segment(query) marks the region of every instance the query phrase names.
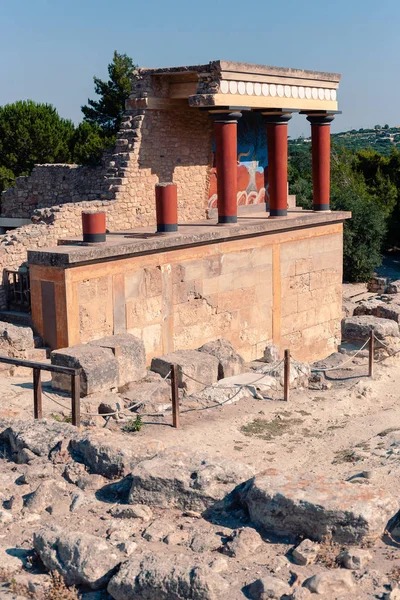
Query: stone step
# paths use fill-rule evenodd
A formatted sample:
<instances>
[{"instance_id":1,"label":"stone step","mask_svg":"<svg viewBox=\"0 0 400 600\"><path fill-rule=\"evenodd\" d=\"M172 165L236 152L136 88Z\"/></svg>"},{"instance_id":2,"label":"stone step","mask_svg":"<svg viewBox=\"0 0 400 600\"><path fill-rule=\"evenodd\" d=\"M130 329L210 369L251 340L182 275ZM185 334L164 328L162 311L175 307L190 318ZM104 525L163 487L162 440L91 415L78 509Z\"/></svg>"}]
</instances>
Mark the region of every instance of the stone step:
<instances>
[{"instance_id":1,"label":"stone step","mask_svg":"<svg viewBox=\"0 0 400 600\"><path fill-rule=\"evenodd\" d=\"M27 360L30 360L38 362L44 362L48 361L48 353L49 349L47 348L35 348L30 351L29 351Z\"/></svg>"},{"instance_id":2,"label":"stone step","mask_svg":"<svg viewBox=\"0 0 400 600\"><path fill-rule=\"evenodd\" d=\"M32 327L32 319L29 313L20 312L16 311L2 310L0 313L0 321L11 323L15 325Z\"/></svg>"}]
</instances>

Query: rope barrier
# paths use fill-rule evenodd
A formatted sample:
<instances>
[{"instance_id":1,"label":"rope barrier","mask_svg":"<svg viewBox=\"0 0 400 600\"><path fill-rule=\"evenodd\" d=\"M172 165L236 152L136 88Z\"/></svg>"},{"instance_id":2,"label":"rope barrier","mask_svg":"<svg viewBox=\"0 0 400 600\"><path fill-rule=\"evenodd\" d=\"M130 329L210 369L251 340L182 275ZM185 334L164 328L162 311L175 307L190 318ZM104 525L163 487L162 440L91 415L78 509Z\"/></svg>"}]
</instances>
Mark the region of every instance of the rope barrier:
<instances>
[{"instance_id":1,"label":"rope barrier","mask_svg":"<svg viewBox=\"0 0 400 600\"><path fill-rule=\"evenodd\" d=\"M311 369L312 372L326 372L331 371L338 370L343 368L343 365L348 364L348 363L353 361L356 357L368 344L370 340L370 338L367 339L367 340L361 348L353 355L348 359L343 362L339 365L335 367L316 369Z\"/></svg>"}]
</instances>

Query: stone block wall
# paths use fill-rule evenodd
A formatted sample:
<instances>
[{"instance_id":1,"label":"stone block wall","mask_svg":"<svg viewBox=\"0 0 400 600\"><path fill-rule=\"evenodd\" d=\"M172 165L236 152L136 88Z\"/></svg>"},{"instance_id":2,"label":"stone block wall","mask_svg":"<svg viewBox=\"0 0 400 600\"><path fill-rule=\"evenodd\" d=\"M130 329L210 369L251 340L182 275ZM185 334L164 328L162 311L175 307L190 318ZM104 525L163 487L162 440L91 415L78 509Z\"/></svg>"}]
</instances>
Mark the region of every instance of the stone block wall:
<instances>
[{"instance_id":1,"label":"stone block wall","mask_svg":"<svg viewBox=\"0 0 400 600\"><path fill-rule=\"evenodd\" d=\"M55 281L60 305L55 311L65 315L57 325L57 347L74 345L109 335L126 331L144 340L148 363L154 356L180 349L194 349L211 340L223 337L229 339L246 360L259 359L266 344L273 342L282 349L290 347L295 358L310 361L324 357L334 351L340 340L342 262L342 224L335 224L222 242L119 259L68 268L31 265L32 288L35 292L34 320L40 332L42 325L41 285L43 281Z\"/></svg>"}]
</instances>

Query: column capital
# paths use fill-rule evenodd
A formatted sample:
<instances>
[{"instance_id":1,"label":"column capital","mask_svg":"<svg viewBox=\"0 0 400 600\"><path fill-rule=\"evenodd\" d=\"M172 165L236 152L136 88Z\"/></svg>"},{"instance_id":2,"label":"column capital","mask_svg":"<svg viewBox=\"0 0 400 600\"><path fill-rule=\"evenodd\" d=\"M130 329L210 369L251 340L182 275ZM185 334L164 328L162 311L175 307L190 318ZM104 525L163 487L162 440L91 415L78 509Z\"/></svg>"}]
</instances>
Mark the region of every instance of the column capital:
<instances>
[{"instance_id":1,"label":"column capital","mask_svg":"<svg viewBox=\"0 0 400 600\"><path fill-rule=\"evenodd\" d=\"M336 115L335 113L327 113L323 114L308 114L307 119L311 124L312 125L330 125L331 123L334 119Z\"/></svg>"},{"instance_id":2,"label":"column capital","mask_svg":"<svg viewBox=\"0 0 400 600\"><path fill-rule=\"evenodd\" d=\"M265 123L267 124L280 125L284 125L288 123L292 117L292 113L291 112L285 113L270 113L262 112L262 117Z\"/></svg>"},{"instance_id":3,"label":"column capital","mask_svg":"<svg viewBox=\"0 0 400 600\"><path fill-rule=\"evenodd\" d=\"M231 111L227 110L219 112L213 111L209 111L209 116L213 119L214 123L235 123L242 117L242 113L236 109Z\"/></svg>"}]
</instances>

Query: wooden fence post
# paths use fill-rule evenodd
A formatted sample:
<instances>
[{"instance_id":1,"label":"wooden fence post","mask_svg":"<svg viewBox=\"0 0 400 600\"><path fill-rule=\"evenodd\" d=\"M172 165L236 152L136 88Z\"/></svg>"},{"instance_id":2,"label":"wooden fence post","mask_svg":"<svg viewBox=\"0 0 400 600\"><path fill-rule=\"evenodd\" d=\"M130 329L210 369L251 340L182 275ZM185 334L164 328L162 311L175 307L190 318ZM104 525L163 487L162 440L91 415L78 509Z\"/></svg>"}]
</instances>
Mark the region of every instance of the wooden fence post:
<instances>
[{"instance_id":1,"label":"wooden fence post","mask_svg":"<svg viewBox=\"0 0 400 600\"><path fill-rule=\"evenodd\" d=\"M76 426L76 427L80 427L80 371L71 376L71 391L72 413L72 424Z\"/></svg>"},{"instance_id":2,"label":"wooden fence post","mask_svg":"<svg viewBox=\"0 0 400 600\"><path fill-rule=\"evenodd\" d=\"M289 401L289 397L290 377L290 350L285 350L284 353L284 399L285 401Z\"/></svg>"},{"instance_id":3,"label":"wooden fence post","mask_svg":"<svg viewBox=\"0 0 400 600\"><path fill-rule=\"evenodd\" d=\"M180 428L179 398L178 381L178 368L176 364L172 364L171 367L171 384L172 402L173 424L173 428Z\"/></svg>"},{"instance_id":4,"label":"wooden fence post","mask_svg":"<svg viewBox=\"0 0 400 600\"><path fill-rule=\"evenodd\" d=\"M43 414L42 409L42 393L41 374L41 370L38 368L33 368L33 380L34 402L34 419L42 419Z\"/></svg>"},{"instance_id":5,"label":"wooden fence post","mask_svg":"<svg viewBox=\"0 0 400 600\"><path fill-rule=\"evenodd\" d=\"M369 377L373 378L374 374L374 357L375 341L374 330L372 327L370 331L369 348Z\"/></svg>"}]
</instances>

